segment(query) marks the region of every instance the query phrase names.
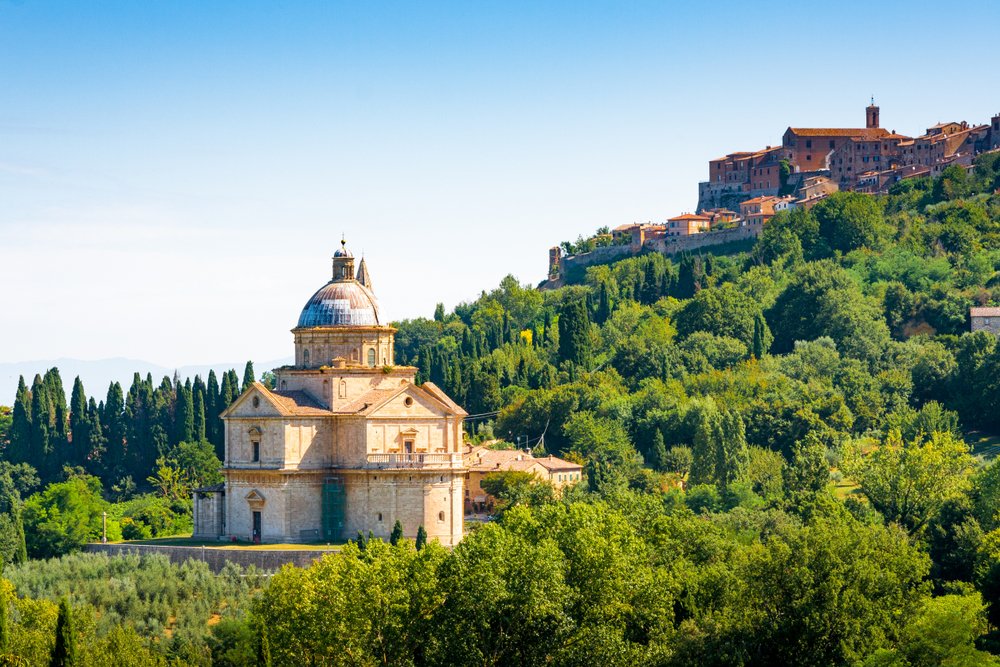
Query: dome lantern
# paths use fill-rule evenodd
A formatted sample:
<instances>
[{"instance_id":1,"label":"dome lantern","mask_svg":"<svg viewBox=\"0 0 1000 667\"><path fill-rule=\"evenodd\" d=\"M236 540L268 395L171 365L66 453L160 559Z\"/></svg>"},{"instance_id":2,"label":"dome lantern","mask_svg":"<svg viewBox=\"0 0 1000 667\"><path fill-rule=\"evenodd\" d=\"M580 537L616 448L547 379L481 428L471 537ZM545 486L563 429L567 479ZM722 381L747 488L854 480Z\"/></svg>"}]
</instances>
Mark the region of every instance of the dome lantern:
<instances>
[{"instance_id":1,"label":"dome lantern","mask_svg":"<svg viewBox=\"0 0 1000 667\"><path fill-rule=\"evenodd\" d=\"M333 270L332 281L347 281L354 280L354 260L352 255L346 247L346 240L341 239L341 248L336 251L333 256Z\"/></svg>"}]
</instances>

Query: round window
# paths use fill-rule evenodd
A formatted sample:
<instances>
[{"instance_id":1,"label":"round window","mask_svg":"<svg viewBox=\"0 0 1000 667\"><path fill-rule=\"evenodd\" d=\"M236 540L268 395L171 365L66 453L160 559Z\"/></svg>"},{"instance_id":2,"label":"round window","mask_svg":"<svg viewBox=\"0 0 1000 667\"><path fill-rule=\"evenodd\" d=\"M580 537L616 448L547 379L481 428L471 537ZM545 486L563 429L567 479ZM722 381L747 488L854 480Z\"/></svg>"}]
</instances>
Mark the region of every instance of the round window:
<instances>
[{"instance_id":1,"label":"round window","mask_svg":"<svg viewBox=\"0 0 1000 667\"><path fill-rule=\"evenodd\" d=\"M259 397L255 396L252 400L252 404L254 408L259 408L260 402L260 401Z\"/></svg>"},{"instance_id":2,"label":"round window","mask_svg":"<svg viewBox=\"0 0 1000 667\"><path fill-rule=\"evenodd\" d=\"M411 407L413 403L413 401L412 397L407 396L404 400L404 405L407 407Z\"/></svg>"}]
</instances>

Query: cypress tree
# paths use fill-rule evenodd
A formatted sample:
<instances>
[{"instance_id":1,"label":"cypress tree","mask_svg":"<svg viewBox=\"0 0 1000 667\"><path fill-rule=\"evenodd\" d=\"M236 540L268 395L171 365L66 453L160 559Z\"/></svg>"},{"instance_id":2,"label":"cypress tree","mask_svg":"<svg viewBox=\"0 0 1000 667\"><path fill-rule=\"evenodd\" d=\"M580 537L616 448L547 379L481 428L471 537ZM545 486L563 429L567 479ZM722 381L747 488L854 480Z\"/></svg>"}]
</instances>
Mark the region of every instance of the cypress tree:
<instances>
[{"instance_id":1,"label":"cypress tree","mask_svg":"<svg viewBox=\"0 0 1000 667\"><path fill-rule=\"evenodd\" d=\"M242 385L241 388L241 393L246 391L248 387L252 385L255 381L254 369L253 366L252 361L247 361L244 372Z\"/></svg>"},{"instance_id":2,"label":"cypress tree","mask_svg":"<svg viewBox=\"0 0 1000 667\"><path fill-rule=\"evenodd\" d=\"M204 394L201 392L194 392L194 439L200 442L206 440L206 414L204 402Z\"/></svg>"},{"instance_id":3,"label":"cypress tree","mask_svg":"<svg viewBox=\"0 0 1000 667\"><path fill-rule=\"evenodd\" d=\"M46 466L50 449L49 412L49 404L46 389L43 383L41 376L36 374L31 388L31 412L32 416L30 434L30 444L27 458L27 462L36 468L43 477L47 477L49 472Z\"/></svg>"},{"instance_id":4,"label":"cypress tree","mask_svg":"<svg viewBox=\"0 0 1000 667\"><path fill-rule=\"evenodd\" d=\"M43 379L46 389L50 419L49 425L51 442L54 448L61 448L67 439L68 413L65 391L58 368L54 367L47 370Z\"/></svg>"},{"instance_id":5,"label":"cypress tree","mask_svg":"<svg viewBox=\"0 0 1000 667\"><path fill-rule=\"evenodd\" d=\"M50 667L70 667L77 664L76 642L73 619L68 599L64 597L60 600L56 629L56 639L49 663Z\"/></svg>"},{"instance_id":6,"label":"cypress tree","mask_svg":"<svg viewBox=\"0 0 1000 667\"><path fill-rule=\"evenodd\" d=\"M693 415L695 429L692 447L693 460L689 478L691 485L717 482L716 472L718 453L723 428L721 415L713 399L709 398L698 404Z\"/></svg>"},{"instance_id":7,"label":"cypress tree","mask_svg":"<svg viewBox=\"0 0 1000 667\"><path fill-rule=\"evenodd\" d=\"M754 321L752 351L754 358L761 359L765 353L764 332L766 325L762 313L758 312Z\"/></svg>"},{"instance_id":8,"label":"cypress tree","mask_svg":"<svg viewBox=\"0 0 1000 667\"><path fill-rule=\"evenodd\" d=\"M106 442L104 467L107 475L106 481L113 481L115 476L122 472L125 461L125 446L127 434L126 424L124 418L124 394L120 383L114 381L109 387L104 409L102 421Z\"/></svg>"},{"instance_id":9,"label":"cypress tree","mask_svg":"<svg viewBox=\"0 0 1000 667\"><path fill-rule=\"evenodd\" d=\"M665 467L665 463L667 456L667 452L663 435L658 428L654 433L653 440L650 450L650 457L652 466L659 471L663 471Z\"/></svg>"},{"instance_id":10,"label":"cypress tree","mask_svg":"<svg viewBox=\"0 0 1000 667\"><path fill-rule=\"evenodd\" d=\"M262 622L258 622L258 628L256 646L256 663L257 667L271 667L272 661L267 630L266 625Z\"/></svg>"},{"instance_id":11,"label":"cypress tree","mask_svg":"<svg viewBox=\"0 0 1000 667\"><path fill-rule=\"evenodd\" d=\"M463 356L470 357L474 356L474 346L469 328L467 327L463 329L461 348Z\"/></svg>"},{"instance_id":12,"label":"cypress tree","mask_svg":"<svg viewBox=\"0 0 1000 667\"><path fill-rule=\"evenodd\" d=\"M239 379L235 370L231 368L228 372L230 378L230 382L233 394L231 400L223 406L223 409L227 407L241 395Z\"/></svg>"},{"instance_id":13,"label":"cypress tree","mask_svg":"<svg viewBox=\"0 0 1000 667\"><path fill-rule=\"evenodd\" d=\"M400 520L396 520L393 527L390 537L390 544L394 546L398 544L400 540L403 536L403 531Z\"/></svg>"},{"instance_id":14,"label":"cypress tree","mask_svg":"<svg viewBox=\"0 0 1000 667\"><path fill-rule=\"evenodd\" d=\"M660 296L661 281L657 275L655 263L652 257L646 262L640 294L642 304L650 305L656 302Z\"/></svg>"},{"instance_id":15,"label":"cypress tree","mask_svg":"<svg viewBox=\"0 0 1000 667\"><path fill-rule=\"evenodd\" d=\"M86 460L89 444L89 416L87 398L81 379L78 375L74 381L70 405L70 431L72 447L71 461L73 465L83 465Z\"/></svg>"},{"instance_id":16,"label":"cypress tree","mask_svg":"<svg viewBox=\"0 0 1000 667\"><path fill-rule=\"evenodd\" d=\"M10 443L7 458L14 463L27 462L29 457L31 432L31 396L24 382L24 377L20 376L15 400L12 413L12 422L9 435Z\"/></svg>"},{"instance_id":17,"label":"cypress tree","mask_svg":"<svg viewBox=\"0 0 1000 667\"><path fill-rule=\"evenodd\" d=\"M603 282L600 285L599 297L597 310L595 315L595 319L598 324L603 324L607 321L611 314L611 303L607 283Z\"/></svg>"},{"instance_id":18,"label":"cypress tree","mask_svg":"<svg viewBox=\"0 0 1000 667\"><path fill-rule=\"evenodd\" d=\"M718 442L717 452L716 475L717 483L721 489L739 479L745 471L748 461L748 454L744 423L740 414L734 410L729 410L722 414L721 424L722 428L722 436Z\"/></svg>"},{"instance_id":19,"label":"cypress tree","mask_svg":"<svg viewBox=\"0 0 1000 667\"><path fill-rule=\"evenodd\" d=\"M415 546L418 551L422 549L426 545L427 541L427 534L425 529L423 525L420 525L417 533Z\"/></svg>"},{"instance_id":20,"label":"cypress tree","mask_svg":"<svg viewBox=\"0 0 1000 667\"><path fill-rule=\"evenodd\" d=\"M206 437L211 443L217 447L220 445L220 437L222 433L221 423L218 419L220 412L219 406L220 394L218 381L214 370L210 370L208 377L205 395L205 411Z\"/></svg>"},{"instance_id":21,"label":"cypress tree","mask_svg":"<svg viewBox=\"0 0 1000 667\"><path fill-rule=\"evenodd\" d=\"M558 322L559 334L559 354L560 358L585 367L589 367L591 360L590 333L590 323L585 302L581 298L563 305Z\"/></svg>"},{"instance_id":22,"label":"cypress tree","mask_svg":"<svg viewBox=\"0 0 1000 667\"><path fill-rule=\"evenodd\" d=\"M85 449L85 460L89 461L92 459L101 459L105 450L106 442L101 422L101 408L96 404L94 399L90 398L88 406L88 442L84 445Z\"/></svg>"},{"instance_id":23,"label":"cypress tree","mask_svg":"<svg viewBox=\"0 0 1000 667\"><path fill-rule=\"evenodd\" d=\"M177 388L177 393L175 418L174 443L184 442L188 442L193 439L194 431L194 409L192 391L190 385L190 381L186 385L182 385Z\"/></svg>"},{"instance_id":24,"label":"cypress tree","mask_svg":"<svg viewBox=\"0 0 1000 667\"><path fill-rule=\"evenodd\" d=\"M5 599L0 598L0 655L7 654L9 649L10 639L9 615L10 611L8 603Z\"/></svg>"}]
</instances>

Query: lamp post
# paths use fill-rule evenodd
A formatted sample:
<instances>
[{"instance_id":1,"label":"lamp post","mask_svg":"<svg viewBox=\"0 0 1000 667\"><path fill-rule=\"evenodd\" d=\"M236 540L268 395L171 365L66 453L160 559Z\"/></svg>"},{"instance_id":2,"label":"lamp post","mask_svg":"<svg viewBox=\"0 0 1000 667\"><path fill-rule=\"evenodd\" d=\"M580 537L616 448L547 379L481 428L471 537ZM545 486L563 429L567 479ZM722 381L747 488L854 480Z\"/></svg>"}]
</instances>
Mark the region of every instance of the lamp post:
<instances>
[{"instance_id":1,"label":"lamp post","mask_svg":"<svg viewBox=\"0 0 1000 667\"><path fill-rule=\"evenodd\" d=\"M102 543L107 543L107 513L105 510L102 514Z\"/></svg>"}]
</instances>

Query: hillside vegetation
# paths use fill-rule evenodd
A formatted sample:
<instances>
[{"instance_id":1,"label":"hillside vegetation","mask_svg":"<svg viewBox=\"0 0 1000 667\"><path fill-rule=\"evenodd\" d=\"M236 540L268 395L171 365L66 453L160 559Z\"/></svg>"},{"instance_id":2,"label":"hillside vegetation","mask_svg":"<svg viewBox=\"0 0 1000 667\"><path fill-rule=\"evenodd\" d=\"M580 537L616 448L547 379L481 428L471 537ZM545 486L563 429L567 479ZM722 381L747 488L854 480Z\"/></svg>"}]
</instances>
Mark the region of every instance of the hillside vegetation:
<instances>
[{"instance_id":1,"label":"hillside vegetation","mask_svg":"<svg viewBox=\"0 0 1000 667\"><path fill-rule=\"evenodd\" d=\"M968 307L1000 303L1000 157L982 155L972 173L950 167L940 178L902 181L885 197L837 193L810 210L778 214L750 252L727 255L645 256L589 268L580 283L541 293L511 278L473 302L397 325L396 363L412 364L469 410L470 439L501 439L584 463L585 481L560 495L545 483L510 474L490 481L499 499L499 518L474 529L456 549L364 538L306 570L287 566L265 584L212 588L195 573L137 561L128 567L206 590L201 602L125 568L117 586L137 592L115 612L85 572L101 571L74 556L16 566L0 612L0 653L37 656L61 651L73 637L116 656L106 664L131 664L129 656L208 665L860 665L869 666L994 665L1000 646L1000 466L972 454L969 433L986 442L1000 431L1000 343L989 333L969 333ZM22 509L17 491L26 471L10 466L0 527L10 553L19 552L17 523L64 498L101 490L98 480L68 473L57 493L32 495ZM66 633L68 610L85 620Z\"/></svg>"}]
</instances>

